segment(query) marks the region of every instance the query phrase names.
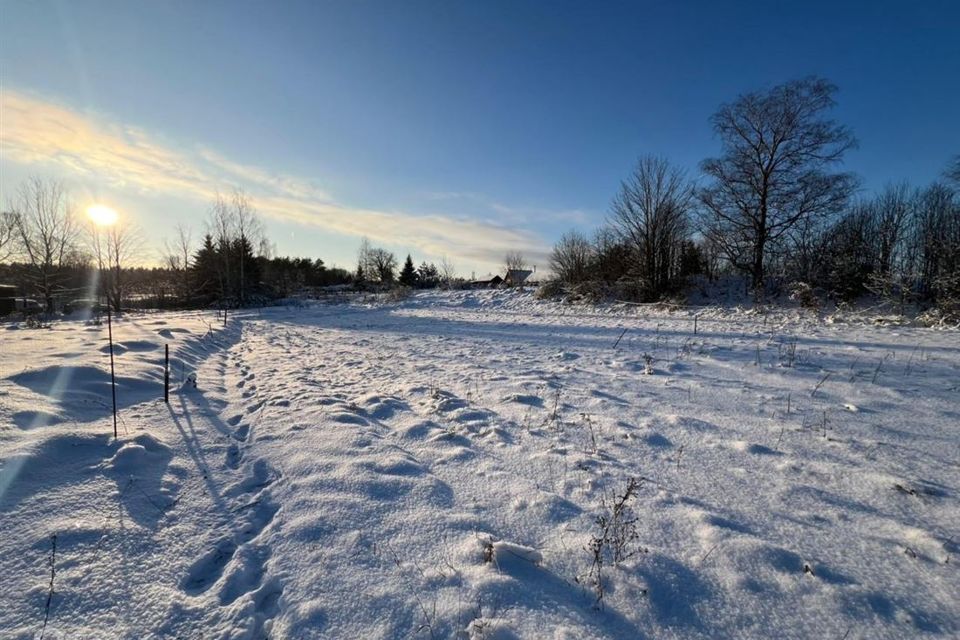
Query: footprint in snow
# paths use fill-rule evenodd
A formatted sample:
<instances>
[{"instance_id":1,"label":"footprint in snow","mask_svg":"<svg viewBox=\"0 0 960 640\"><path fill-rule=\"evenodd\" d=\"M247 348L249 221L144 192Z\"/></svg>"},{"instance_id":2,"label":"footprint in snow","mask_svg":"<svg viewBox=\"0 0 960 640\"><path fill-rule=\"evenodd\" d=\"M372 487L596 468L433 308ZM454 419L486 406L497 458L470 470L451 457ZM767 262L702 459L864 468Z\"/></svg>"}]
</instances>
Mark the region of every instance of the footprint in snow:
<instances>
[{"instance_id":1,"label":"footprint in snow","mask_svg":"<svg viewBox=\"0 0 960 640\"><path fill-rule=\"evenodd\" d=\"M225 606L232 603L244 595L257 589L262 582L265 572L265 564L270 556L269 548L253 545L246 545L235 554L233 566L225 578L223 586L219 593L220 604Z\"/></svg>"},{"instance_id":2,"label":"footprint in snow","mask_svg":"<svg viewBox=\"0 0 960 640\"><path fill-rule=\"evenodd\" d=\"M242 459L242 454L237 443L233 443L227 448L226 461L226 465L233 470L238 468Z\"/></svg>"},{"instance_id":3,"label":"footprint in snow","mask_svg":"<svg viewBox=\"0 0 960 640\"><path fill-rule=\"evenodd\" d=\"M205 591L218 580L224 568L236 552L237 546L230 538L223 538L214 543L213 548L206 553L189 568L187 575L181 583L183 590L192 595L196 595Z\"/></svg>"}]
</instances>

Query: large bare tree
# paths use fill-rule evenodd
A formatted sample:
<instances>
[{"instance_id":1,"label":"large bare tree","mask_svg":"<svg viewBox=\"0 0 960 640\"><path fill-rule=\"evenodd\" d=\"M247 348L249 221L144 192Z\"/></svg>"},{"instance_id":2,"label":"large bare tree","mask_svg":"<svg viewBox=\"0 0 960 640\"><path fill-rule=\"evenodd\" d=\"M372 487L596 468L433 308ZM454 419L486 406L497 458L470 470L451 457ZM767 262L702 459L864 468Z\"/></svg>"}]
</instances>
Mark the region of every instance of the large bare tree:
<instances>
[{"instance_id":1,"label":"large bare tree","mask_svg":"<svg viewBox=\"0 0 960 640\"><path fill-rule=\"evenodd\" d=\"M375 248L370 251L369 257L372 273L378 278L381 283L393 283L397 262L393 253L381 248Z\"/></svg>"},{"instance_id":2,"label":"large bare tree","mask_svg":"<svg viewBox=\"0 0 960 640\"><path fill-rule=\"evenodd\" d=\"M17 237L30 267L30 277L37 292L43 298L47 312L54 311L53 293L66 262L69 257L79 231L72 205L63 184L57 181L33 177L20 186L12 210Z\"/></svg>"},{"instance_id":3,"label":"large bare tree","mask_svg":"<svg viewBox=\"0 0 960 640\"><path fill-rule=\"evenodd\" d=\"M649 156L641 159L628 179L622 182L620 192L612 203L611 222L622 242L630 249L630 268L640 278L648 295L659 295L669 290L677 275L682 244L689 234L689 216L693 200L693 189L683 170L672 166L663 158Z\"/></svg>"},{"instance_id":4,"label":"large bare tree","mask_svg":"<svg viewBox=\"0 0 960 640\"><path fill-rule=\"evenodd\" d=\"M848 129L825 117L825 112L834 106L835 86L822 78L810 77L776 86L769 90L742 95L732 103L722 105L710 120L721 142L721 156L703 161L702 170L713 182L699 192L703 207L702 232L720 247L733 266L749 275L755 293L762 295L768 250L801 221L833 214L845 206L857 182L851 174L831 171L842 160L844 153L855 146L855 139Z\"/></svg>"}]
</instances>

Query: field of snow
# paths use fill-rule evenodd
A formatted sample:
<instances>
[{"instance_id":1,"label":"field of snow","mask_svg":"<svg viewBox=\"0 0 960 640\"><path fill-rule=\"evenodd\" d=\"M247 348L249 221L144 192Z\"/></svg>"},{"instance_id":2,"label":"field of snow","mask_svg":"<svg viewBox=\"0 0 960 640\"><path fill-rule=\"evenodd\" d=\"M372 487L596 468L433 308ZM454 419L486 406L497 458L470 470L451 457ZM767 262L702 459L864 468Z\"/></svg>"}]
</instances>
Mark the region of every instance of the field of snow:
<instances>
[{"instance_id":1,"label":"field of snow","mask_svg":"<svg viewBox=\"0 0 960 640\"><path fill-rule=\"evenodd\" d=\"M528 292L426 292L399 303L321 305L238 312L223 329L212 312L128 315L114 325L121 438L112 439L106 327L59 321L49 331L0 326L0 638L809 638L960 637L960 334L899 326L827 324L795 311L764 315L730 311L701 312L695 335L692 311L574 307L535 300ZM637 487L611 534L602 539L597 517L609 517L633 477ZM174 389L168 406L162 400L163 343L170 344ZM612 563L618 539L624 560Z\"/></svg>"}]
</instances>

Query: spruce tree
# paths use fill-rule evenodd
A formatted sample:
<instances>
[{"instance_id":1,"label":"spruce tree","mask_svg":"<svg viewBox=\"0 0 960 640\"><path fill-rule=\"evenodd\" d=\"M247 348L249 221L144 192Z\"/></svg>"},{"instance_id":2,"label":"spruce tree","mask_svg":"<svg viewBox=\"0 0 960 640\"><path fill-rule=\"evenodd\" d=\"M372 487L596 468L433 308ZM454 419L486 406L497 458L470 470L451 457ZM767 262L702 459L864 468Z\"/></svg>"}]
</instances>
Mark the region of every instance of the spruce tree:
<instances>
[{"instance_id":1,"label":"spruce tree","mask_svg":"<svg viewBox=\"0 0 960 640\"><path fill-rule=\"evenodd\" d=\"M408 254L399 278L400 284L410 287L415 286L417 281L417 275L411 256Z\"/></svg>"},{"instance_id":2,"label":"spruce tree","mask_svg":"<svg viewBox=\"0 0 960 640\"><path fill-rule=\"evenodd\" d=\"M218 252L211 235L207 234L201 247L194 256L190 267L193 286L195 293L205 297L215 297L219 290Z\"/></svg>"},{"instance_id":3,"label":"spruce tree","mask_svg":"<svg viewBox=\"0 0 960 640\"><path fill-rule=\"evenodd\" d=\"M417 270L417 278L419 286L423 288L432 288L437 286L439 279L439 275L437 267L432 263L428 264L425 260Z\"/></svg>"}]
</instances>

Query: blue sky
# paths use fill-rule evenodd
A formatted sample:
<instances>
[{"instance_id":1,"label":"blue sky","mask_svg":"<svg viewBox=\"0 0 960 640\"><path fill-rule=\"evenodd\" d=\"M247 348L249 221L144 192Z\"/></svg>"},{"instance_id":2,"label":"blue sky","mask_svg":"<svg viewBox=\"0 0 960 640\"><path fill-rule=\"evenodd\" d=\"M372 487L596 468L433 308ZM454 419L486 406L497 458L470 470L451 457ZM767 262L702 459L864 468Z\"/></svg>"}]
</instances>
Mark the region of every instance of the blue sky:
<instances>
[{"instance_id":1,"label":"blue sky","mask_svg":"<svg viewBox=\"0 0 960 640\"><path fill-rule=\"evenodd\" d=\"M960 148L960 2L525 2L222 2L0 1L0 191L4 207L22 178L37 174L64 178L79 206L103 200L140 225L157 250L176 222L189 223L199 237L213 192L239 185L252 195L280 254L308 255L351 267L360 236L418 260L449 255L462 273L494 269L507 249L521 249L542 265L551 242L571 226L589 230L603 221L611 197L640 154L663 155L695 174L699 162L719 150L707 120L719 104L741 93L809 74L823 75L841 87L834 116L854 129L861 147L848 155L847 168L860 174L867 192L891 181L929 182Z\"/></svg>"}]
</instances>

